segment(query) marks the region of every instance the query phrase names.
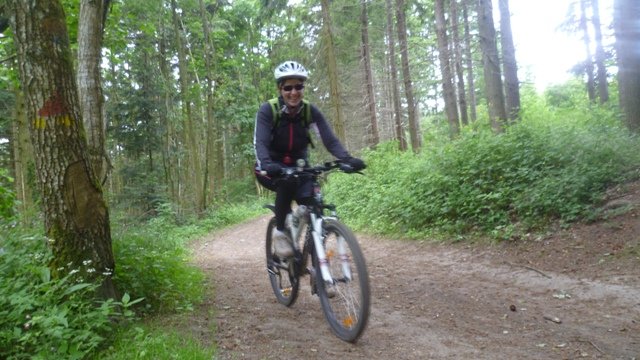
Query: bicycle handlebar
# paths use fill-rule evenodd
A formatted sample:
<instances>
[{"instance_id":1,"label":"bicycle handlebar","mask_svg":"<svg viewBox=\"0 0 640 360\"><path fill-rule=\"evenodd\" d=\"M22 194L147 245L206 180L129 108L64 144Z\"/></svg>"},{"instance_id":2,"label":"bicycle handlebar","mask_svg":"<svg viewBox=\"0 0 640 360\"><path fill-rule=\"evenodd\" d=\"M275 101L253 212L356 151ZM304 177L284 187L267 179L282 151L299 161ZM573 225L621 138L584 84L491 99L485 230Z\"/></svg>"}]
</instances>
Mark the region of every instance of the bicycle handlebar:
<instances>
[{"instance_id":1,"label":"bicycle handlebar","mask_svg":"<svg viewBox=\"0 0 640 360\"><path fill-rule=\"evenodd\" d=\"M356 170L350 165L346 163L339 160L334 160L336 161L326 162L322 165L318 165L310 167L283 167L281 173L277 176L288 177L299 175L318 175L322 173L331 171L337 169L345 173L356 173L363 174L360 170ZM263 170L259 173L262 175L267 175L267 171Z\"/></svg>"}]
</instances>

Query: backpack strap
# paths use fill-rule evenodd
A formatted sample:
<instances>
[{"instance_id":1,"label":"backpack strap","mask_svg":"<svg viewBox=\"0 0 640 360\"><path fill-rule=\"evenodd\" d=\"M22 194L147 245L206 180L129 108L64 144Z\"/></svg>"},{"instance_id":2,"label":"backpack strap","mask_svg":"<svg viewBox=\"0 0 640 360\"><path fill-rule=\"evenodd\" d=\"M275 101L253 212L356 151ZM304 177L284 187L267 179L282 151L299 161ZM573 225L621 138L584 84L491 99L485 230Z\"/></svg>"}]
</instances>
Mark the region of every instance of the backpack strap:
<instances>
[{"instance_id":1,"label":"backpack strap","mask_svg":"<svg viewBox=\"0 0 640 360\"><path fill-rule=\"evenodd\" d=\"M279 100L278 98L274 98L267 101L270 105L272 110L273 118L272 126L272 130L276 128L279 124L280 118L280 109Z\"/></svg>"},{"instance_id":2,"label":"backpack strap","mask_svg":"<svg viewBox=\"0 0 640 360\"><path fill-rule=\"evenodd\" d=\"M309 132L309 127L312 120L311 111L311 104L305 99L303 99L303 112L304 110L302 121L304 126L307 130L307 137L310 144L312 148L315 148ZM272 124L272 134L279 125L281 116L281 112L280 107L279 98L273 98L268 100L268 104L269 103L272 110L273 119Z\"/></svg>"},{"instance_id":3,"label":"backpack strap","mask_svg":"<svg viewBox=\"0 0 640 360\"><path fill-rule=\"evenodd\" d=\"M274 129L278 127L280 120L281 114L279 100L278 98L273 98L267 101L271 107L273 116L273 120L272 129ZM310 102L303 98L303 104L304 110L303 119L303 123L306 128L308 128L311 122L311 107Z\"/></svg>"}]
</instances>

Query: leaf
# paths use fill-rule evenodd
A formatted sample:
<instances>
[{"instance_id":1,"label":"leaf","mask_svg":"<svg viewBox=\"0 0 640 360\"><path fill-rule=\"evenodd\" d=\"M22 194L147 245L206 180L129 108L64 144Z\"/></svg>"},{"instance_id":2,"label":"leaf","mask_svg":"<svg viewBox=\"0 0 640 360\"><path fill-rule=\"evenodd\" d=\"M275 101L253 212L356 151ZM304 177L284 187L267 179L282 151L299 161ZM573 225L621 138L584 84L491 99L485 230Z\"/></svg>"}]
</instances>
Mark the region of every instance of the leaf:
<instances>
[{"instance_id":1,"label":"leaf","mask_svg":"<svg viewBox=\"0 0 640 360\"><path fill-rule=\"evenodd\" d=\"M89 283L80 283L82 284L77 284L72 286L65 291L63 295L65 295L65 296L77 291L81 290L87 287L91 286L91 284Z\"/></svg>"}]
</instances>

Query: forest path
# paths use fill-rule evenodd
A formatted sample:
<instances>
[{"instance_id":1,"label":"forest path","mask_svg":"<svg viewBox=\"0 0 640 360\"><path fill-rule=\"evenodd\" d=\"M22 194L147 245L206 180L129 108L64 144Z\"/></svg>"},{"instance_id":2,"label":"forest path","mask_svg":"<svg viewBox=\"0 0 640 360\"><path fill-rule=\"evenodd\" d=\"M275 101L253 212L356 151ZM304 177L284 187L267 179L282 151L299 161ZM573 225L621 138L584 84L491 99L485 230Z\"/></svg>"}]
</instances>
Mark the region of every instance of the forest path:
<instances>
[{"instance_id":1,"label":"forest path","mask_svg":"<svg viewBox=\"0 0 640 360\"><path fill-rule=\"evenodd\" d=\"M302 279L301 293L295 305L289 308L277 303L270 286L264 260L264 235L269 217L264 216L212 234L194 243L195 262L209 275L215 296L196 311L213 314L207 321L216 325L216 339L207 339L218 343L218 359L310 359L330 357L360 359L632 359L640 358L640 272L637 259L629 258L623 269L612 265L594 270L590 262L580 269L556 263L557 256L543 256L546 249L557 255L558 251L548 239L545 243L529 242L529 247L443 245L359 236L369 269L372 292L372 307L368 326L357 344L346 343L333 336L324 318L317 297L311 295L307 277ZM631 238L638 228L629 228ZM563 241L560 246L575 246Z\"/></svg>"}]
</instances>

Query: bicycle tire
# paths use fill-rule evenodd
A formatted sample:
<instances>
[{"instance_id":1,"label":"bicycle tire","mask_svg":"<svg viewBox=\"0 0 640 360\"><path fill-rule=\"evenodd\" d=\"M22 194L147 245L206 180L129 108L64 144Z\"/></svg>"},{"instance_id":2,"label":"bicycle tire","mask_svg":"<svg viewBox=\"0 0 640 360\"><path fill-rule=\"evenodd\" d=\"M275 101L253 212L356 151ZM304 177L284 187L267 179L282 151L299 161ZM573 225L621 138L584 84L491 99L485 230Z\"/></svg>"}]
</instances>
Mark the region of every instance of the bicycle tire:
<instances>
[{"instance_id":1,"label":"bicycle tire","mask_svg":"<svg viewBox=\"0 0 640 360\"><path fill-rule=\"evenodd\" d=\"M294 269L296 263L290 259L286 260L279 259L274 253L274 248L272 238L272 231L276 224L275 217L269 221L267 228L266 240L265 244L267 268L272 289L279 303L289 307L293 305L296 301L299 293L299 289L300 285L299 276Z\"/></svg>"},{"instance_id":2,"label":"bicycle tire","mask_svg":"<svg viewBox=\"0 0 640 360\"><path fill-rule=\"evenodd\" d=\"M318 266L318 261L314 250L313 255L313 263L316 269L315 274L317 291L325 317L333 333L342 340L354 343L362 334L366 327L370 312L370 289L368 273L364 256L355 236L347 226L332 218L323 220L324 245L328 263L335 287L335 294L332 298L328 297L326 286ZM337 247L339 239L343 239L347 256L340 258ZM344 266L347 266L351 274L350 278L345 275Z\"/></svg>"}]
</instances>

